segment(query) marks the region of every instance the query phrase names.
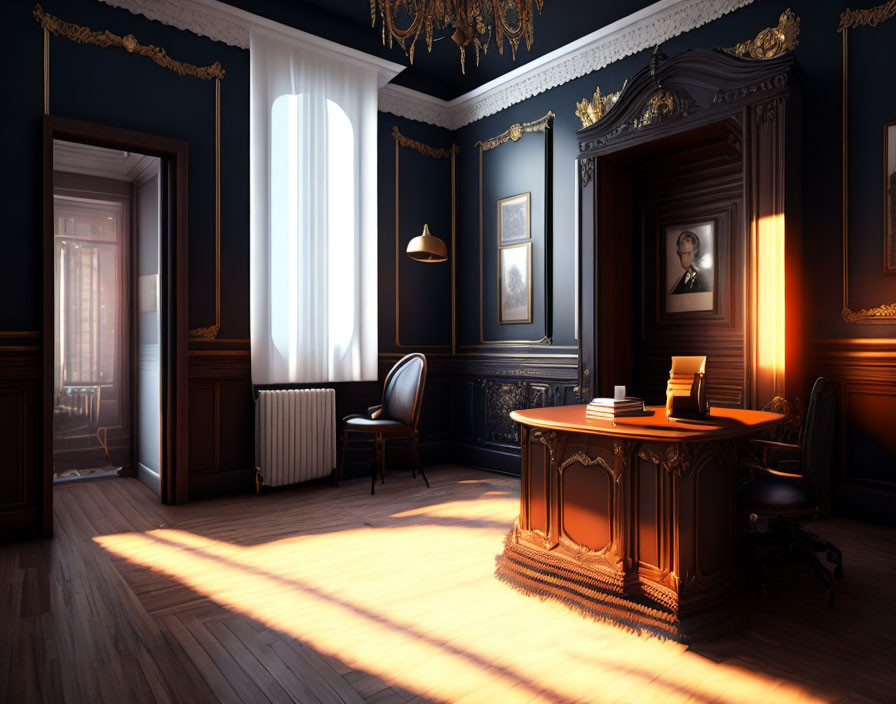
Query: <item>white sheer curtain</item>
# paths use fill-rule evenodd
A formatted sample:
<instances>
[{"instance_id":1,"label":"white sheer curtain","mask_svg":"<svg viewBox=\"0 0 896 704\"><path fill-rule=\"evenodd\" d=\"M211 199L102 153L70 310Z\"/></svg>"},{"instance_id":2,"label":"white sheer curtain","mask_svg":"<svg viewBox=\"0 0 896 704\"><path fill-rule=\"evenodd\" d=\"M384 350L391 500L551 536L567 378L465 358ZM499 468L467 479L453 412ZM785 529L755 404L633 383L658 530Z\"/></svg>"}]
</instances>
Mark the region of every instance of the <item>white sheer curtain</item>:
<instances>
[{"instance_id":1,"label":"white sheer curtain","mask_svg":"<svg viewBox=\"0 0 896 704\"><path fill-rule=\"evenodd\" d=\"M377 71L332 59L253 30L250 34L250 326L253 384L376 380L377 374L376 152L377 126Z\"/></svg>"}]
</instances>

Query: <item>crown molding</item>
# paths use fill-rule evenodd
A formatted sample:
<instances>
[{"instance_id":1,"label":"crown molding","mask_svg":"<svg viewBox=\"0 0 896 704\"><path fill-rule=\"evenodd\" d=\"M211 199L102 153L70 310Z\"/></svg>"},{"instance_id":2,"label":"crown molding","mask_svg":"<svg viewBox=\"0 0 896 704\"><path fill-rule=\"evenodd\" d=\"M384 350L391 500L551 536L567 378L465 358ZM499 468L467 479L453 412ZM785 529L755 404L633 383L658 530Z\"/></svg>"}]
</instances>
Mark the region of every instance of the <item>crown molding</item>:
<instances>
[{"instance_id":1,"label":"crown molding","mask_svg":"<svg viewBox=\"0 0 896 704\"><path fill-rule=\"evenodd\" d=\"M418 91L394 84L389 84L379 89L378 100L378 107L381 112L389 113L417 121L435 125L450 130L457 129L450 110L450 102Z\"/></svg>"},{"instance_id":2,"label":"crown molding","mask_svg":"<svg viewBox=\"0 0 896 704\"><path fill-rule=\"evenodd\" d=\"M404 67L272 21L214 0L101 0L106 3L212 39L247 49L249 29L262 30L306 47L311 46L334 58L376 67L380 76L379 110L453 130L498 112L534 96L602 68L625 57L655 46L749 4L755 0L662 0L515 69L451 101L442 100L414 90L386 83Z\"/></svg>"},{"instance_id":3,"label":"crown molding","mask_svg":"<svg viewBox=\"0 0 896 704\"><path fill-rule=\"evenodd\" d=\"M753 0L661 0L653 4L526 64L449 102L449 111L456 128L486 117L548 90L598 70L625 57L656 46L753 2Z\"/></svg>"},{"instance_id":4,"label":"crown molding","mask_svg":"<svg viewBox=\"0 0 896 704\"><path fill-rule=\"evenodd\" d=\"M380 58L251 13L215 0L100 0L106 4L123 9L176 28L244 49L249 49L249 31L260 32L283 42L298 44L305 50L312 50L331 60L336 60L376 71L378 76L378 84L381 88L404 69L404 65Z\"/></svg>"}]
</instances>

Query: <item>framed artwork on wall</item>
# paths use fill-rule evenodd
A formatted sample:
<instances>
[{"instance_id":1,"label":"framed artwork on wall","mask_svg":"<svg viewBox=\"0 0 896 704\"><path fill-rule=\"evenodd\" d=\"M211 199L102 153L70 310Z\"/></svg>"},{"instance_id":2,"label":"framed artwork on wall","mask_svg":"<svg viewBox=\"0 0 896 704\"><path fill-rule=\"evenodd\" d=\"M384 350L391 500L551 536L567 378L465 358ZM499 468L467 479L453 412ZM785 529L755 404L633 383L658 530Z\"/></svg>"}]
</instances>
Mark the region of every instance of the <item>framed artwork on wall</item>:
<instances>
[{"instance_id":1,"label":"framed artwork on wall","mask_svg":"<svg viewBox=\"0 0 896 704\"><path fill-rule=\"evenodd\" d=\"M498 218L497 230L498 234L498 246L504 246L516 242L530 239L531 235L530 220L530 193L522 194L498 200L497 206Z\"/></svg>"},{"instance_id":2,"label":"framed artwork on wall","mask_svg":"<svg viewBox=\"0 0 896 704\"><path fill-rule=\"evenodd\" d=\"M664 310L667 314L711 311L715 310L716 269L717 270L716 224L714 219L683 226L679 225L665 227L661 241L661 260L664 270Z\"/></svg>"},{"instance_id":3,"label":"framed artwork on wall","mask_svg":"<svg viewBox=\"0 0 896 704\"><path fill-rule=\"evenodd\" d=\"M883 197L884 205L883 214L884 274L896 274L896 120L884 124Z\"/></svg>"},{"instance_id":4,"label":"framed artwork on wall","mask_svg":"<svg viewBox=\"0 0 896 704\"><path fill-rule=\"evenodd\" d=\"M532 281L531 277L532 261L532 242L527 242L498 248L498 324L528 324L532 322Z\"/></svg>"}]
</instances>

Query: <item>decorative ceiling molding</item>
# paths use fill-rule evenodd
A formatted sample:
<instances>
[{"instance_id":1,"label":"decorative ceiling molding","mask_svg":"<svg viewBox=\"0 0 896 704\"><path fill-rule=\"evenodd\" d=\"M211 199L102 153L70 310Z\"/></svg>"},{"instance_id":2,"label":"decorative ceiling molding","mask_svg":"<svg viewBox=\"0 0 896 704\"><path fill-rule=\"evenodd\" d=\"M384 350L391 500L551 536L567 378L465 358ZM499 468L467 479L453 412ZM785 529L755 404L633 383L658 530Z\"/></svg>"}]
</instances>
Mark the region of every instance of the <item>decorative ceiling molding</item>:
<instances>
[{"instance_id":1,"label":"decorative ceiling molding","mask_svg":"<svg viewBox=\"0 0 896 704\"><path fill-rule=\"evenodd\" d=\"M249 49L249 31L258 31L288 43L298 43L305 49L311 49L330 59L377 71L380 88L404 69L403 65L362 52L254 14L215 0L100 0L108 5L124 9L162 23L244 49Z\"/></svg>"},{"instance_id":2,"label":"decorative ceiling molding","mask_svg":"<svg viewBox=\"0 0 896 704\"><path fill-rule=\"evenodd\" d=\"M452 130L456 128L450 109L450 102L399 85L389 84L379 89L378 107L380 111Z\"/></svg>"},{"instance_id":3,"label":"decorative ceiling molding","mask_svg":"<svg viewBox=\"0 0 896 704\"><path fill-rule=\"evenodd\" d=\"M755 0L662 0L617 21L526 64L451 101L443 101L391 84L380 89L380 110L452 129L456 129L505 109L541 93L595 71L625 57L655 46L749 4Z\"/></svg>"},{"instance_id":4,"label":"decorative ceiling molding","mask_svg":"<svg viewBox=\"0 0 896 704\"><path fill-rule=\"evenodd\" d=\"M127 9L163 23L242 48L248 48L248 29L260 29L280 35L287 41L299 41L332 56L381 67L379 106L381 111L453 130L498 112L541 93L602 68L625 57L655 46L749 4L755 0L662 0L513 70L451 101L446 101L398 85L384 84L405 67L272 21L214 0L101 0L107 4ZM384 82L383 77L391 71L391 75Z\"/></svg>"}]
</instances>

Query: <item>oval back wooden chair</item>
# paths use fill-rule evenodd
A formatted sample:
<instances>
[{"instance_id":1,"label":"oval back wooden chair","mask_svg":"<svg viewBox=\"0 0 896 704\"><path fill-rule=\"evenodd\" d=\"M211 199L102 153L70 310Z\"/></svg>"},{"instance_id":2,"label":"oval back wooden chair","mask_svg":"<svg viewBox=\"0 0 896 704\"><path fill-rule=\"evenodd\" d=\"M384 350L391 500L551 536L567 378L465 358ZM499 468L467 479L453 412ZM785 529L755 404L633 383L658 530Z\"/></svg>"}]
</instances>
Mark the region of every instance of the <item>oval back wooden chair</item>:
<instances>
[{"instance_id":1,"label":"oval back wooden chair","mask_svg":"<svg viewBox=\"0 0 896 704\"><path fill-rule=\"evenodd\" d=\"M426 356L420 353L411 353L399 360L390 371L385 380L381 404L367 408L367 414L353 414L343 418L343 439L336 483L343 475L348 442L350 433L374 435L374 464L371 479L371 494L375 493L375 484L378 476L384 483L384 448L386 439L409 438L414 466L412 472L415 478L418 471L429 488L429 483L420 462L418 450L419 433L418 428L427 368Z\"/></svg>"}]
</instances>

